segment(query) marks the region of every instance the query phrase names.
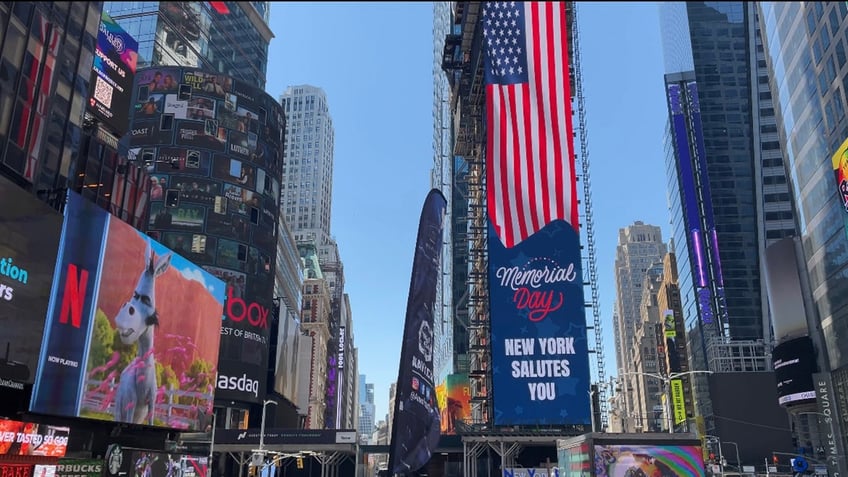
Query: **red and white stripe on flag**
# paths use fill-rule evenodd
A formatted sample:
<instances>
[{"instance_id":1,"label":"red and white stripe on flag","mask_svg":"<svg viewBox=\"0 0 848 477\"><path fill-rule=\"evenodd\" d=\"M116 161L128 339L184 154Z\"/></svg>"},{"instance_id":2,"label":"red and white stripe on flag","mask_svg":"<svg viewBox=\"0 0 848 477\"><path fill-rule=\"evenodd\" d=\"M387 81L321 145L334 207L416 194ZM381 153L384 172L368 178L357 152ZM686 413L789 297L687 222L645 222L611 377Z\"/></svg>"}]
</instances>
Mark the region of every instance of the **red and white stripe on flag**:
<instances>
[{"instance_id":1,"label":"red and white stripe on flag","mask_svg":"<svg viewBox=\"0 0 848 477\"><path fill-rule=\"evenodd\" d=\"M578 215L573 144L573 133L565 2L484 2L483 22L485 59L487 123L487 154L488 214L501 241L507 248L513 247L554 220L563 219L578 229Z\"/></svg>"}]
</instances>

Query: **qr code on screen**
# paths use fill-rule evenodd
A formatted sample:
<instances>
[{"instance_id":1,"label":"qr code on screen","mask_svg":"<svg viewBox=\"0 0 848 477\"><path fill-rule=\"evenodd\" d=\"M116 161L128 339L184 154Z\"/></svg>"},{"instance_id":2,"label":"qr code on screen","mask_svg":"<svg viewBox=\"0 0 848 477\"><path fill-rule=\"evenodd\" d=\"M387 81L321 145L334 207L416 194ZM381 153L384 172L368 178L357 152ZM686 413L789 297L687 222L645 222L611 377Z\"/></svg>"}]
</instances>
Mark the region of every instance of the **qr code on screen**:
<instances>
[{"instance_id":1,"label":"qr code on screen","mask_svg":"<svg viewBox=\"0 0 848 477\"><path fill-rule=\"evenodd\" d=\"M99 76L96 77L94 96L95 99L102 104L107 108L111 108L111 105L113 93L114 88L110 85Z\"/></svg>"}]
</instances>

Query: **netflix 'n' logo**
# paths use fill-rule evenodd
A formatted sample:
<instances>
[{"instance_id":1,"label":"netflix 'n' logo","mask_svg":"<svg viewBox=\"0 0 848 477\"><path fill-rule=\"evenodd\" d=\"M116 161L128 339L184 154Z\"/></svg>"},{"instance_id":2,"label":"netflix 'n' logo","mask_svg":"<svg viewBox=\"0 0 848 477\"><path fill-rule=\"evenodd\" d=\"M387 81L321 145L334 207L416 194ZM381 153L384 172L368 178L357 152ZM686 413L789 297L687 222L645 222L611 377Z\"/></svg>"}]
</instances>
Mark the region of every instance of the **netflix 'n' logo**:
<instances>
[{"instance_id":1,"label":"netflix 'n' logo","mask_svg":"<svg viewBox=\"0 0 848 477\"><path fill-rule=\"evenodd\" d=\"M59 324L68 324L70 315L70 325L76 328L81 328L82 312L84 304L89 272L84 269L79 268L73 264L68 264L65 287L61 304Z\"/></svg>"}]
</instances>

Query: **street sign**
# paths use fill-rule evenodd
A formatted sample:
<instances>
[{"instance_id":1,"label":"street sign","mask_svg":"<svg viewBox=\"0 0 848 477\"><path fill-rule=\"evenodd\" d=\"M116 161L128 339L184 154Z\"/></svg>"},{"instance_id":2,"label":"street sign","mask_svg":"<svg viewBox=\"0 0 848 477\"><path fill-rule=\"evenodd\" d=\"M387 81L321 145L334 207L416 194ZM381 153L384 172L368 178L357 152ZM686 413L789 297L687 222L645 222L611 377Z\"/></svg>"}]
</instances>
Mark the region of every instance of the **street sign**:
<instances>
[{"instance_id":1,"label":"street sign","mask_svg":"<svg viewBox=\"0 0 848 477\"><path fill-rule=\"evenodd\" d=\"M251 457L251 461L250 465L255 467L259 467L263 465L264 465L265 455L264 453L258 452L254 452Z\"/></svg>"}]
</instances>

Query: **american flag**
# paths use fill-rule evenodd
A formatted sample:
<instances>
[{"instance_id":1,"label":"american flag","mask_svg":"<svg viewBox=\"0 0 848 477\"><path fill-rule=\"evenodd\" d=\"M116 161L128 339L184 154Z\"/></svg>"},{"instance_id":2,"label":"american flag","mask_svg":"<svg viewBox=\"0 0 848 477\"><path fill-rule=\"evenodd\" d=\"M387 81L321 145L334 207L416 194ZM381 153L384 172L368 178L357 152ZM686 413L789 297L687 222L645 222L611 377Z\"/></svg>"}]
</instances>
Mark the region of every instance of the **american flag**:
<instances>
[{"instance_id":1,"label":"american flag","mask_svg":"<svg viewBox=\"0 0 848 477\"><path fill-rule=\"evenodd\" d=\"M486 89L488 213L499 239L509 249L553 221L559 219L567 221L576 229L578 225L578 216L573 149L565 2L484 2L482 20L485 54L484 72Z\"/></svg>"}]
</instances>

